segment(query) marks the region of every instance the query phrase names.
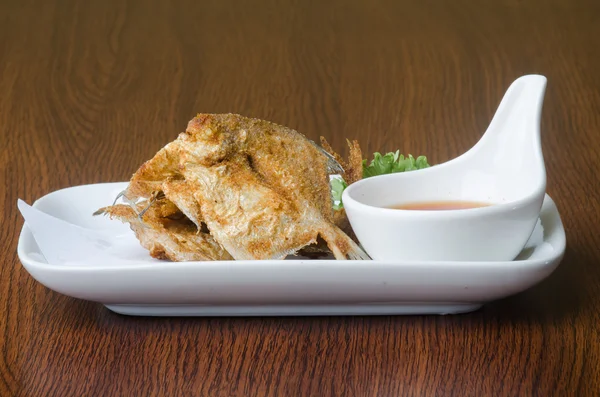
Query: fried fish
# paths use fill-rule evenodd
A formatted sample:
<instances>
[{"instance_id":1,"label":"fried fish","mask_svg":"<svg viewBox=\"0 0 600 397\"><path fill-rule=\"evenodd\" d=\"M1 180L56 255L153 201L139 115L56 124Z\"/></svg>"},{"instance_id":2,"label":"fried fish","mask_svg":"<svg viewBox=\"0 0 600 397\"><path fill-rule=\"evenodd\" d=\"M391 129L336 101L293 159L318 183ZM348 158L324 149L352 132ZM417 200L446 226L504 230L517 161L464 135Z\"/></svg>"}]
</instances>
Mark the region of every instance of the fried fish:
<instances>
[{"instance_id":1,"label":"fried fish","mask_svg":"<svg viewBox=\"0 0 600 397\"><path fill-rule=\"evenodd\" d=\"M129 202L151 207L156 205L156 197L162 197L184 216L179 222L187 222L203 240L203 244L196 244L192 250L204 251L210 246L211 253L199 252L198 255L224 258L225 254L213 250L213 245L206 242L209 236L229 255L237 260L282 258L316 242L320 236L337 259L369 259L359 246L334 223L329 178L332 157L323 153L316 144L294 130L269 122L233 114L200 114L189 122L186 131L159 151L152 159L143 164L133 176L124 195ZM189 246L184 247L172 238L165 240L160 233L170 233L174 225L166 226L164 213L146 211L142 218L143 223L152 214L153 222L161 224L163 228L150 227L159 234L145 235L138 229L137 238L146 237L146 248L151 245L149 241L168 241L169 258L181 258L176 253L189 252ZM127 216L119 216L111 206L101 211L134 225L140 218L133 209Z\"/></svg>"}]
</instances>

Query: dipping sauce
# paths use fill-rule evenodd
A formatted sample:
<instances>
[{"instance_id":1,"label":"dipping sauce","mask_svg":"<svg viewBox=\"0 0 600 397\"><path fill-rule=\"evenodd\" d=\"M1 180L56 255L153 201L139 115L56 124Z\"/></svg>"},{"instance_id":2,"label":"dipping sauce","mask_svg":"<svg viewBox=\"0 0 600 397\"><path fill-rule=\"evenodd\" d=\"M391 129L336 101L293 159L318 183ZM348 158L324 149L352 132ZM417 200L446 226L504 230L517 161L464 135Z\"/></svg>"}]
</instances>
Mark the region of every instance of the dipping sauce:
<instances>
[{"instance_id":1,"label":"dipping sauce","mask_svg":"<svg viewBox=\"0 0 600 397\"><path fill-rule=\"evenodd\" d=\"M444 210L454 210L478 208L483 207L490 206L491 204L482 202L468 201L464 201L460 200L458 201L429 201L409 203L405 203L388 207L388 208L392 209L407 210L429 210L433 211Z\"/></svg>"}]
</instances>

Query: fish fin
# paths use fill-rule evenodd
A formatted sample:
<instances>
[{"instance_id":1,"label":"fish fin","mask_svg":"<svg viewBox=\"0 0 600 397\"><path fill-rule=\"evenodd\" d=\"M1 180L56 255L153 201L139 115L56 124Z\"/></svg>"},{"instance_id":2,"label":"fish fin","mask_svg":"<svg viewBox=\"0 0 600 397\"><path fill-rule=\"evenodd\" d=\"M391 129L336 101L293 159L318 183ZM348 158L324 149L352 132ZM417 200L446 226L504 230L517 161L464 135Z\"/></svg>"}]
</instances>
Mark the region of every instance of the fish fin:
<instances>
[{"instance_id":1,"label":"fish fin","mask_svg":"<svg viewBox=\"0 0 600 397\"><path fill-rule=\"evenodd\" d=\"M344 168L333 155L313 141L309 139L309 142L323 154L327 159L327 172L330 174L344 174Z\"/></svg>"},{"instance_id":2,"label":"fish fin","mask_svg":"<svg viewBox=\"0 0 600 397\"><path fill-rule=\"evenodd\" d=\"M336 160L328 160L327 166L327 170L328 174L340 174L344 172L343 168L339 165L340 164L334 161Z\"/></svg>"}]
</instances>

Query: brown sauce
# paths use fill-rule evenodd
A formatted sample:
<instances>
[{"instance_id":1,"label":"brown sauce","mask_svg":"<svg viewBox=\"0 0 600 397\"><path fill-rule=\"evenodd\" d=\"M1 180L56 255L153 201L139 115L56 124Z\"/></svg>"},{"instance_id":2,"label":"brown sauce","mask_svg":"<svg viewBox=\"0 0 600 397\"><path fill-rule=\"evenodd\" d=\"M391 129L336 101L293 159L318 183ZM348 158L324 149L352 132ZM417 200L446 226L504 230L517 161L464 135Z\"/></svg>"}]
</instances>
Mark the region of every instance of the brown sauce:
<instances>
[{"instance_id":1,"label":"brown sauce","mask_svg":"<svg viewBox=\"0 0 600 397\"><path fill-rule=\"evenodd\" d=\"M444 210L455 210L477 208L489 206L492 204L482 202L466 201L459 200L457 201L428 201L420 202L406 203L395 205L388 207L392 209L407 210L429 210L433 211Z\"/></svg>"}]
</instances>

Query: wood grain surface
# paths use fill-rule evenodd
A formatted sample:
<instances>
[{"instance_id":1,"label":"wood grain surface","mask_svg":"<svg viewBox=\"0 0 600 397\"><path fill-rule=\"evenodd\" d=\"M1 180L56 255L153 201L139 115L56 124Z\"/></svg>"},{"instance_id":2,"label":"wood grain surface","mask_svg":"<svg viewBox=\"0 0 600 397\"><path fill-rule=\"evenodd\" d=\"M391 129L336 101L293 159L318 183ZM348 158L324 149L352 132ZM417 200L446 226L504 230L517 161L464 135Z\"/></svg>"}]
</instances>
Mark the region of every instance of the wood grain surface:
<instances>
[{"instance_id":1,"label":"wood grain surface","mask_svg":"<svg viewBox=\"0 0 600 397\"><path fill-rule=\"evenodd\" d=\"M598 179L600 158L600 3L595 0L430 0L236 1L7 0L0 2L0 362L0 396L118 396L183 395L226 396L376 396L449 395L464 396L595 396L600 394L600 195ZM82 184L126 180L138 166L179 133L196 112L233 112L270 120L292 127L314 139L323 134L337 150L345 150L345 138L357 139L367 152L396 150L427 155L432 163L444 162L472 147L485 129L506 89L516 77L534 72L549 78L542 123L549 193L557 203L567 231L568 248L563 262L549 278L524 293L487 305L477 312L457 316L248 318L134 318L113 314L99 304L67 298L40 285L22 268L15 251L23 221L16 208L17 197L30 202L56 189Z\"/></svg>"}]
</instances>

